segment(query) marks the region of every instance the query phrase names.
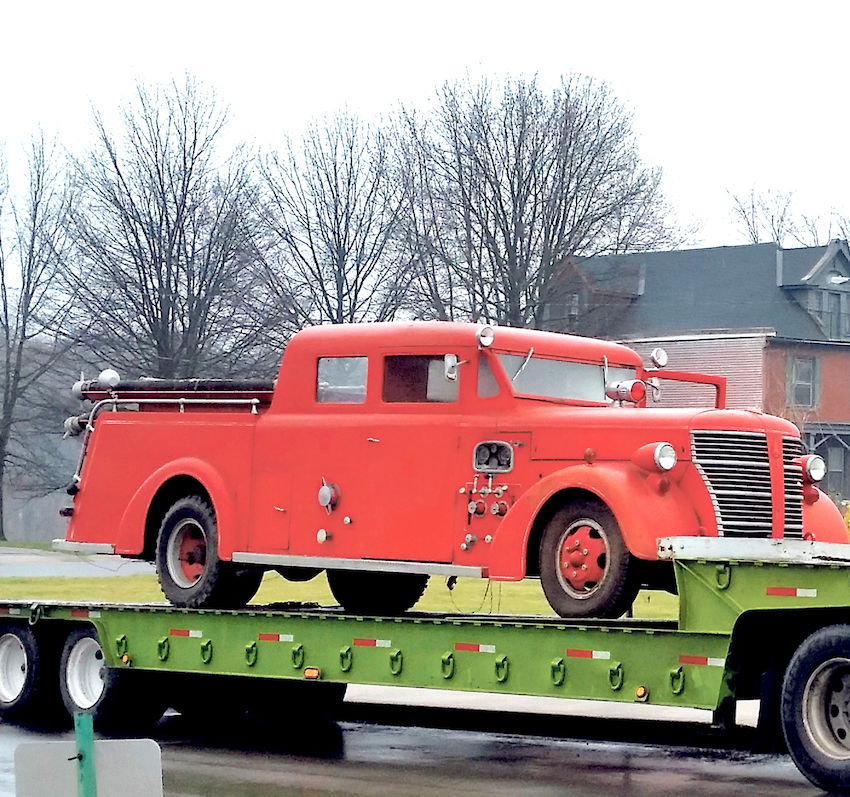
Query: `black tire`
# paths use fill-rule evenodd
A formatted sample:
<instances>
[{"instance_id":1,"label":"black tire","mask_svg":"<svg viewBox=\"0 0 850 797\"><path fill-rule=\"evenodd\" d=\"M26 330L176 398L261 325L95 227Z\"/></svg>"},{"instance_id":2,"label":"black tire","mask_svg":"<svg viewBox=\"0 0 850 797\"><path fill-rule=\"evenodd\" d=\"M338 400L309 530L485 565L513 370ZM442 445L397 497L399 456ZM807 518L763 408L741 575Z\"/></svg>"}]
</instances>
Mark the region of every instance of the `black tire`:
<instances>
[{"instance_id":1,"label":"black tire","mask_svg":"<svg viewBox=\"0 0 850 797\"><path fill-rule=\"evenodd\" d=\"M391 615L404 613L413 607L422 596L428 583L428 575L416 574L354 571L348 570L329 570L327 574L329 586L334 597L348 613L364 615Z\"/></svg>"},{"instance_id":2,"label":"black tire","mask_svg":"<svg viewBox=\"0 0 850 797\"><path fill-rule=\"evenodd\" d=\"M20 723L32 726L55 725L63 713L57 678L58 658L55 647L47 642L41 645L30 627L22 624L5 623L0 625L0 716L5 721Z\"/></svg>"},{"instance_id":3,"label":"black tire","mask_svg":"<svg viewBox=\"0 0 850 797\"><path fill-rule=\"evenodd\" d=\"M69 714L82 713L91 714L95 728L105 732L122 731L132 728L145 728L154 724L161 718L166 707L164 700L157 695L144 673L126 672L107 667L96 630L90 626L73 629L65 640L59 664L59 688L64 706Z\"/></svg>"},{"instance_id":4,"label":"black tire","mask_svg":"<svg viewBox=\"0 0 850 797\"><path fill-rule=\"evenodd\" d=\"M614 515L607 506L596 500L575 501L556 512L546 526L542 536L539 554L539 565L542 588L549 603L559 616L569 618L593 617L606 618L620 617L632 604L638 591L637 563L626 547Z\"/></svg>"},{"instance_id":5,"label":"black tire","mask_svg":"<svg viewBox=\"0 0 850 797\"><path fill-rule=\"evenodd\" d=\"M799 770L814 784L823 790L844 792L850 789L850 625L834 625L823 628L809 636L794 653L784 675L780 711L783 732L789 753Z\"/></svg>"},{"instance_id":6,"label":"black tire","mask_svg":"<svg viewBox=\"0 0 850 797\"><path fill-rule=\"evenodd\" d=\"M262 579L262 569L241 567L219 560L217 526L214 510L208 501L198 496L187 496L176 501L165 514L158 534L156 550L156 570L160 585L166 597L173 605L183 608L241 608L255 595Z\"/></svg>"}]
</instances>

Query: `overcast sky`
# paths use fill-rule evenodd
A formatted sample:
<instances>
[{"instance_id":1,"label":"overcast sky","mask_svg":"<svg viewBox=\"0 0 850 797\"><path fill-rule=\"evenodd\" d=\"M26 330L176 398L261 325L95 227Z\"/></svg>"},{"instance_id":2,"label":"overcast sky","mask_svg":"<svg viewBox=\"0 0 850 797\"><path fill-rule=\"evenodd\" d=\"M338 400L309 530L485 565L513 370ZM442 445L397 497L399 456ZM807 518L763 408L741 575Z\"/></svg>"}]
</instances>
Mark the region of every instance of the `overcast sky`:
<instances>
[{"instance_id":1,"label":"overcast sky","mask_svg":"<svg viewBox=\"0 0 850 797\"><path fill-rule=\"evenodd\" d=\"M232 111L231 134L273 147L284 132L298 133L308 121L346 107L370 119L398 103L425 105L443 81L469 76L537 75L543 87L554 85L562 73L579 72L605 80L633 113L643 160L662 167L667 196L682 221L702 224L695 244L711 246L745 242L730 218L729 191L746 192L751 187L794 192L798 210L826 217L832 207L850 216L850 161L845 152L848 130L846 34L850 20L850 3L820 1L613 2L464 1L380 2L369 0L289 2L169 0L110 2L18 0L3 5L3 33L0 45L0 136L11 159L38 125L72 149L84 145L90 129L90 106L110 110L129 97L135 81L167 81L188 71L216 90Z\"/></svg>"}]
</instances>

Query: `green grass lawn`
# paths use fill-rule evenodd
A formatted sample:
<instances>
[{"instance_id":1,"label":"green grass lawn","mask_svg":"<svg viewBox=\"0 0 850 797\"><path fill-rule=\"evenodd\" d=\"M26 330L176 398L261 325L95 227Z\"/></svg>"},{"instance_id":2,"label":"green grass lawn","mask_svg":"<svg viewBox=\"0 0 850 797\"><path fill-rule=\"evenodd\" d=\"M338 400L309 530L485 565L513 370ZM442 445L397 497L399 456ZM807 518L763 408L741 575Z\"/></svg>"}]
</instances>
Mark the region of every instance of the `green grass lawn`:
<instances>
[{"instance_id":1,"label":"green grass lawn","mask_svg":"<svg viewBox=\"0 0 850 797\"><path fill-rule=\"evenodd\" d=\"M459 579L452 590L448 590L446 578L432 577L424 596L416 606L416 610L465 614L503 614L555 616L544 597L539 582L531 579L520 582L490 582L479 579ZM164 598L153 574L94 578L10 578L0 580L0 598L106 602L162 602ZM336 605L323 574L308 582L296 583L287 581L271 571L266 576L253 604L293 602L315 603L321 605ZM654 591L643 591L634 604L634 617L650 619L676 619L679 599L667 593Z\"/></svg>"}]
</instances>

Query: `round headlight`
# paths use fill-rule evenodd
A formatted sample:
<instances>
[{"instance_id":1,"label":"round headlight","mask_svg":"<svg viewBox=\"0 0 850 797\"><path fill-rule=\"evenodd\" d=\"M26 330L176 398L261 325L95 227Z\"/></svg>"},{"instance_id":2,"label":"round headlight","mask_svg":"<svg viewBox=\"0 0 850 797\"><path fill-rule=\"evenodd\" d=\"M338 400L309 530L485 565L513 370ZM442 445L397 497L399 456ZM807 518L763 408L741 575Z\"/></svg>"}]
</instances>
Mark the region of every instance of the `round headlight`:
<instances>
[{"instance_id":1,"label":"round headlight","mask_svg":"<svg viewBox=\"0 0 850 797\"><path fill-rule=\"evenodd\" d=\"M676 452L672 445L668 443L661 443L655 448L654 457L654 461L659 470L664 471L669 471L677 464L677 457Z\"/></svg>"},{"instance_id":2,"label":"round headlight","mask_svg":"<svg viewBox=\"0 0 850 797\"><path fill-rule=\"evenodd\" d=\"M99 375L98 382L101 387L114 388L120 381L120 375L113 369L109 368L102 371Z\"/></svg>"},{"instance_id":3,"label":"round headlight","mask_svg":"<svg viewBox=\"0 0 850 797\"><path fill-rule=\"evenodd\" d=\"M825 462L821 456L813 454L804 457L802 461L803 471L803 475L806 481L813 483L820 482L826 475L827 470Z\"/></svg>"}]
</instances>

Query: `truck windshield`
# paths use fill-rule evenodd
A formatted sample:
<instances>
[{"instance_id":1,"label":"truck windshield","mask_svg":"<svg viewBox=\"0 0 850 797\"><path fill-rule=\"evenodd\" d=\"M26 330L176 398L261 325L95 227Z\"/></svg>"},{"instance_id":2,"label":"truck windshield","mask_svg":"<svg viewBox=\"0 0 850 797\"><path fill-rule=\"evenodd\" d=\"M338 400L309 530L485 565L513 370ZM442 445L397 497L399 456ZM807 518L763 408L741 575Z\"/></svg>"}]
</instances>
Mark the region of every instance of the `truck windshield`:
<instances>
[{"instance_id":1,"label":"truck windshield","mask_svg":"<svg viewBox=\"0 0 850 797\"><path fill-rule=\"evenodd\" d=\"M602 365L573 362L526 355L498 354L499 360L516 393L546 398L604 403L612 403L606 396L604 369ZM636 378L636 369L632 367L608 366L608 382L613 383Z\"/></svg>"}]
</instances>

